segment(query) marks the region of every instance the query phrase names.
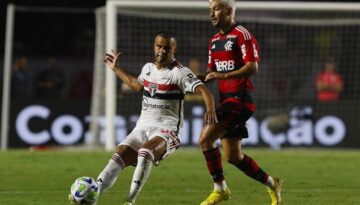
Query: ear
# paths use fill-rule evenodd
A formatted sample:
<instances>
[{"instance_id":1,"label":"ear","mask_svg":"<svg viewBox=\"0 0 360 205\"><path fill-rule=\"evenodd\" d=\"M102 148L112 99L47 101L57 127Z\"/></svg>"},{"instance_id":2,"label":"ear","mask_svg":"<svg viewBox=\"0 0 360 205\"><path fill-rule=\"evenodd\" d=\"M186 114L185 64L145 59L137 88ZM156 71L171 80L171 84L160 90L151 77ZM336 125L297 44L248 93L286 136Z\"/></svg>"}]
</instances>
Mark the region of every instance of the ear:
<instances>
[{"instance_id":1,"label":"ear","mask_svg":"<svg viewBox=\"0 0 360 205\"><path fill-rule=\"evenodd\" d=\"M228 15L232 15L233 11L234 10L230 7L227 8L227 13Z\"/></svg>"}]
</instances>

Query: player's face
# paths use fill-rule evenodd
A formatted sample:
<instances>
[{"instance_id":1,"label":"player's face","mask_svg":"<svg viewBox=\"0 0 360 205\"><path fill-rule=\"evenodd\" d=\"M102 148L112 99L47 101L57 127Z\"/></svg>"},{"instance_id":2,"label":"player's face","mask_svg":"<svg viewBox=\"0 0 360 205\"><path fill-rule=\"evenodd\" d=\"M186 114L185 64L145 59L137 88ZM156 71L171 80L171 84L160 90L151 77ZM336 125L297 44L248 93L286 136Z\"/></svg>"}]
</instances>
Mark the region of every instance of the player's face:
<instances>
[{"instance_id":1,"label":"player's face","mask_svg":"<svg viewBox=\"0 0 360 205\"><path fill-rule=\"evenodd\" d=\"M230 20L230 16L229 16L231 13L230 8L226 7L227 6L222 5L220 0L211 0L209 6L209 11L212 25L215 27L220 28L226 23L226 21Z\"/></svg>"},{"instance_id":2,"label":"player's face","mask_svg":"<svg viewBox=\"0 0 360 205\"><path fill-rule=\"evenodd\" d=\"M154 52L155 60L156 64L162 67L166 66L172 62L173 61L176 48L176 44L175 39L171 38L170 39L162 37L163 36L157 36L155 37L154 48Z\"/></svg>"}]
</instances>

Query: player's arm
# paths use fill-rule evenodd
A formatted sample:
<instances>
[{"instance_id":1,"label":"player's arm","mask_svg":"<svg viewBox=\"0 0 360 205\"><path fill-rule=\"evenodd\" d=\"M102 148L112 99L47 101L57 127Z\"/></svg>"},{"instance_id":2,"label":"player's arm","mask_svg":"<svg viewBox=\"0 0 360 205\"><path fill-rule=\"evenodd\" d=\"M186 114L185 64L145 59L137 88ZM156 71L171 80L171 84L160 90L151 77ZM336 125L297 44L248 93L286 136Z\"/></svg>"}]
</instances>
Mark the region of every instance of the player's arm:
<instances>
[{"instance_id":1,"label":"player's arm","mask_svg":"<svg viewBox=\"0 0 360 205\"><path fill-rule=\"evenodd\" d=\"M204 83L210 82L210 80L206 81L206 76L211 72L207 72L205 73L201 73L196 75L197 78L199 79Z\"/></svg>"},{"instance_id":2,"label":"player's arm","mask_svg":"<svg viewBox=\"0 0 360 205\"><path fill-rule=\"evenodd\" d=\"M217 119L215 111L215 105L214 101L213 96L209 90L205 87L206 86L202 84L197 86L196 87L194 92L197 94L201 95L204 101L206 108L206 112L204 116L204 120L206 123L207 124L213 124L218 122Z\"/></svg>"},{"instance_id":3,"label":"player's arm","mask_svg":"<svg viewBox=\"0 0 360 205\"><path fill-rule=\"evenodd\" d=\"M128 73L122 68L117 65L117 63L121 54L123 53L119 52L116 52L112 50L111 51L110 53L106 53L105 56L104 62L105 62L107 66L113 70L117 76L119 78L127 85L132 89L137 92L139 92L143 90L143 85L139 82L137 78L133 76Z\"/></svg>"},{"instance_id":4,"label":"player's arm","mask_svg":"<svg viewBox=\"0 0 360 205\"><path fill-rule=\"evenodd\" d=\"M226 73L212 72L206 75L205 81L216 79L227 79L236 78L249 77L256 74L258 71L258 63L254 61L249 61L251 62L248 62L243 66L239 69L231 72Z\"/></svg>"},{"instance_id":5,"label":"player's arm","mask_svg":"<svg viewBox=\"0 0 360 205\"><path fill-rule=\"evenodd\" d=\"M196 74L196 77L204 83L205 83L205 78L207 74L208 73L202 74L204 73L198 73L200 74Z\"/></svg>"}]
</instances>

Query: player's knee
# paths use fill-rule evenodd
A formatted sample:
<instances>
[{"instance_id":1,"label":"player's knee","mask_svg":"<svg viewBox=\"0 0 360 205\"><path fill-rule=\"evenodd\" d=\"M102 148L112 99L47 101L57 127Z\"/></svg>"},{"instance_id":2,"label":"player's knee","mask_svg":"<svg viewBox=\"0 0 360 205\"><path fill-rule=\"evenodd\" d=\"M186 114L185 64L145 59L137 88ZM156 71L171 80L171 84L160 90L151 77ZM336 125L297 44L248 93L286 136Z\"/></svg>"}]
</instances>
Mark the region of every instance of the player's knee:
<instances>
[{"instance_id":1,"label":"player's knee","mask_svg":"<svg viewBox=\"0 0 360 205\"><path fill-rule=\"evenodd\" d=\"M140 148L138 152L138 157L142 157L146 159L146 160L153 161L154 161L154 154L152 150L145 148Z\"/></svg>"},{"instance_id":2,"label":"player's knee","mask_svg":"<svg viewBox=\"0 0 360 205\"><path fill-rule=\"evenodd\" d=\"M132 149L128 146L126 145L122 145L120 144L118 145L117 145L116 149L116 153L120 154L118 155L123 155L123 154L128 152L130 150L128 149Z\"/></svg>"},{"instance_id":3,"label":"player's knee","mask_svg":"<svg viewBox=\"0 0 360 205\"><path fill-rule=\"evenodd\" d=\"M209 148L213 146L214 142L204 136L200 136L198 140L198 145L199 143L200 147L205 149Z\"/></svg>"},{"instance_id":4,"label":"player's knee","mask_svg":"<svg viewBox=\"0 0 360 205\"><path fill-rule=\"evenodd\" d=\"M116 153L119 153L117 154L121 153L122 149L122 146L121 145L117 145L116 149Z\"/></svg>"}]
</instances>

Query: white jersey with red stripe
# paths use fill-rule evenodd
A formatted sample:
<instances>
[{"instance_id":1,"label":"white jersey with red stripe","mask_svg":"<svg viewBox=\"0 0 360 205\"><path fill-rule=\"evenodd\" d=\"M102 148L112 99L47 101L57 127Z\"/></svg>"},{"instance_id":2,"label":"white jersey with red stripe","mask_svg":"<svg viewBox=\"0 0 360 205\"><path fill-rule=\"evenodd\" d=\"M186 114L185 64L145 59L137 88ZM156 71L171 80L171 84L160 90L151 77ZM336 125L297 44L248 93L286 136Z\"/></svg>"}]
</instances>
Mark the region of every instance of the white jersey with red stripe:
<instances>
[{"instance_id":1,"label":"white jersey with red stripe","mask_svg":"<svg viewBox=\"0 0 360 205\"><path fill-rule=\"evenodd\" d=\"M178 132L183 123L183 103L185 92L194 92L195 88L202 83L193 73L189 68L182 66L179 62L174 60L172 64L167 68L157 69L155 63L148 63L143 66L141 73L138 77L138 79L144 86L142 106L142 112L136 125L157 127L167 129Z\"/></svg>"}]
</instances>

